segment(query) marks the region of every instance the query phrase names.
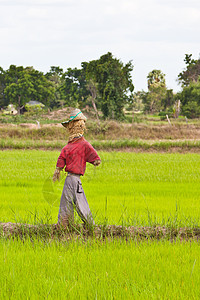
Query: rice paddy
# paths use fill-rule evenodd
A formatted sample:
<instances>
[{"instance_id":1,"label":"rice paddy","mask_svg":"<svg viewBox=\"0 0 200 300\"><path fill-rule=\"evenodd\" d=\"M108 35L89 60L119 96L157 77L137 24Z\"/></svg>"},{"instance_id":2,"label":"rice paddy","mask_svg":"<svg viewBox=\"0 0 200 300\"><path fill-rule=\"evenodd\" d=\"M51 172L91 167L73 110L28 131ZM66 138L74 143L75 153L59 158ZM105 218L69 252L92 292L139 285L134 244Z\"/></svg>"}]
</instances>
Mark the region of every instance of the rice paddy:
<instances>
[{"instance_id":1,"label":"rice paddy","mask_svg":"<svg viewBox=\"0 0 200 300\"><path fill-rule=\"evenodd\" d=\"M158 154L146 153L100 152L102 163L98 168L88 164L85 176L82 179L83 186L91 209L95 218L96 223L102 223L106 219L109 224L121 224L125 222L130 225L142 225L167 224L175 220L184 226L194 226L199 225L200 208L199 204L200 198L200 158L199 154ZM43 151L29 150L19 151L18 150L1 152L1 171L0 180L1 188L0 192L1 204L1 222L18 221L34 222L36 214L38 219L45 220L47 215L49 222L56 223L60 198L65 179L65 175L63 174L59 183L53 184L51 180L53 174L59 151Z\"/></svg>"},{"instance_id":2,"label":"rice paddy","mask_svg":"<svg viewBox=\"0 0 200 300\"><path fill-rule=\"evenodd\" d=\"M27 238L16 237L10 238L1 234L0 243L0 299L161 299L200 299L199 289L200 279L199 270L200 264L198 239L187 241L177 239L172 241L166 239L156 240L149 239L140 241L133 238L101 238L77 236L69 240L65 235L61 240L50 236L46 240L41 236ZM112 224L130 226L164 226L170 228L197 228L200 224L200 171L200 154L160 153L99 152L102 163L97 169L88 164L85 176L81 180L96 224ZM59 206L59 202L65 178L63 173L60 183L52 184L51 180L54 170L59 151L23 150L10 150L1 152L0 161L1 170L0 179L0 221L36 224L56 224ZM81 222L77 215L76 221Z\"/></svg>"},{"instance_id":3,"label":"rice paddy","mask_svg":"<svg viewBox=\"0 0 200 300\"><path fill-rule=\"evenodd\" d=\"M199 286L200 282L199 267L200 269L199 250L199 243L195 242L191 243L182 242L171 243L167 241L158 242L154 241L137 243L133 241L117 240L111 242L91 240L84 243L81 241L76 241L59 243L55 241L45 243L40 240L28 240L24 241L16 240L0 240L0 270L1 274L0 285L0 298L3 299L199 299L200 295Z\"/></svg>"}]
</instances>

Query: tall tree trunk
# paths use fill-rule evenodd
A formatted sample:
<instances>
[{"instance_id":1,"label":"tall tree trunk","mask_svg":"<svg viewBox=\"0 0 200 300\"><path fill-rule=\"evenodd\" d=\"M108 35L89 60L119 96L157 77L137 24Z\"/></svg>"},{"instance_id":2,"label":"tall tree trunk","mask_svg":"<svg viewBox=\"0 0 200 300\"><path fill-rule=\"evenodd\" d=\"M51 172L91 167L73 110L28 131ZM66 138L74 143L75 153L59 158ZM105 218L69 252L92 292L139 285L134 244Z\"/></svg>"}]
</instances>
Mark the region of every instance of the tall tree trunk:
<instances>
[{"instance_id":1,"label":"tall tree trunk","mask_svg":"<svg viewBox=\"0 0 200 300\"><path fill-rule=\"evenodd\" d=\"M20 112L21 102L21 97L22 96L18 95L18 113L20 116Z\"/></svg>"},{"instance_id":2,"label":"tall tree trunk","mask_svg":"<svg viewBox=\"0 0 200 300\"><path fill-rule=\"evenodd\" d=\"M100 128L100 122L99 118L98 113L95 102L93 97L91 97L92 104L96 115L97 121Z\"/></svg>"},{"instance_id":3,"label":"tall tree trunk","mask_svg":"<svg viewBox=\"0 0 200 300\"><path fill-rule=\"evenodd\" d=\"M91 99L92 103L96 116L99 127L100 127L100 121L98 113L95 102L96 96L97 96L96 87L94 83L90 81L88 85L88 88L91 94Z\"/></svg>"}]
</instances>

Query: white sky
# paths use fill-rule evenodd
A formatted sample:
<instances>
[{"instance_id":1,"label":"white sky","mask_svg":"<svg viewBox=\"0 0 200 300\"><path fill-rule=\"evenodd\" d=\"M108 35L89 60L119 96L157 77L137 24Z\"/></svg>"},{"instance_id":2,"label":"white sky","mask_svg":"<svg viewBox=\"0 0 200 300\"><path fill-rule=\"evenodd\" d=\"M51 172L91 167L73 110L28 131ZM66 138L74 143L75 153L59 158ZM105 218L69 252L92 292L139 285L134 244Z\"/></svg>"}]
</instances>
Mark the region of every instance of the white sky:
<instances>
[{"instance_id":1,"label":"white sky","mask_svg":"<svg viewBox=\"0 0 200 300\"><path fill-rule=\"evenodd\" d=\"M175 92L180 89L176 80L179 73L185 68L184 59L186 53L193 54L193 58L198 59L200 52L200 0L194 0L78 0L0 0L0 66L4 69L8 69L11 64L27 66L32 66L40 71L47 72L51 66L61 66L65 72L68 67L81 67L81 62L96 59L109 51L124 63L132 60L134 65L133 78L135 90L147 90L147 74L154 69L159 69L166 74L166 81L168 88L173 88Z\"/></svg>"}]
</instances>

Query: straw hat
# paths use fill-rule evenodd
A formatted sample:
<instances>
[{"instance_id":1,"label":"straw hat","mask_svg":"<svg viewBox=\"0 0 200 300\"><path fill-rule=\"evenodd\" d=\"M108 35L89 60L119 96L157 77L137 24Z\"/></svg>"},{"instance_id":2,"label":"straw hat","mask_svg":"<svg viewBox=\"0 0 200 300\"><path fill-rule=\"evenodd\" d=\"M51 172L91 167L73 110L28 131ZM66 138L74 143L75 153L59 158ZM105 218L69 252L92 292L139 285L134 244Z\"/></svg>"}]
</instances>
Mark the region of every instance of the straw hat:
<instances>
[{"instance_id":1,"label":"straw hat","mask_svg":"<svg viewBox=\"0 0 200 300\"><path fill-rule=\"evenodd\" d=\"M74 109L71 113L68 121L62 122L61 124L65 127L67 127L70 122L73 121L82 120L86 121L87 119L83 114L80 109Z\"/></svg>"}]
</instances>

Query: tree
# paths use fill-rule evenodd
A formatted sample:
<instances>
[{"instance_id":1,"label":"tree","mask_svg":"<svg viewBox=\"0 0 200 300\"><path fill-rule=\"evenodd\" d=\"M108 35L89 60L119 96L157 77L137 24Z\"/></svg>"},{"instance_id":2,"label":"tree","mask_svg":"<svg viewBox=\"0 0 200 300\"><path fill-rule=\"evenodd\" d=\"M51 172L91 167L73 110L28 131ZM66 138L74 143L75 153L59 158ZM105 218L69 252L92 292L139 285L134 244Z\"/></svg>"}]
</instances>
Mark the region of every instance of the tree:
<instances>
[{"instance_id":1,"label":"tree","mask_svg":"<svg viewBox=\"0 0 200 300\"><path fill-rule=\"evenodd\" d=\"M178 76L178 80L182 87L182 91L176 94L176 100L180 99L181 103L181 106L182 114L188 117L188 118L192 118L199 117L200 115L200 58L196 60L192 59L192 54L186 54L184 59L186 66L185 70L182 71Z\"/></svg>"},{"instance_id":2,"label":"tree","mask_svg":"<svg viewBox=\"0 0 200 300\"><path fill-rule=\"evenodd\" d=\"M199 79L196 83L195 81L189 83L189 85L184 87L183 88L182 92L178 93L177 92L176 98L179 99L180 99L182 106L182 113L188 117L191 118L199 117L200 101L200 81Z\"/></svg>"},{"instance_id":3,"label":"tree","mask_svg":"<svg viewBox=\"0 0 200 300\"><path fill-rule=\"evenodd\" d=\"M66 72L63 74L62 79L62 83L60 87L60 91L61 97L65 102L66 105L70 106L74 106L76 107L79 103L80 107L86 100L89 95L89 90L88 92L87 85L85 71L82 67L82 69L73 68L75 69L69 68L68 68Z\"/></svg>"},{"instance_id":4,"label":"tree","mask_svg":"<svg viewBox=\"0 0 200 300\"><path fill-rule=\"evenodd\" d=\"M98 59L88 62L82 62L80 69L74 68L68 68L65 73L60 67L52 66L49 72L45 74L36 70L32 67L26 67L11 65L9 69L4 72L0 68L0 103L10 103L17 104L18 110L28 101L33 100L41 102L47 106L53 107L61 105L78 106L82 106L89 102L95 108L96 114L98 108L102 111L105 118L114 118L118 119L123 118L123 111L125 104L131 101L134 88L131 77L131 73L133 66L131 61L124 65L119 59L113 57L112 53L109 52Z\"/></svg>"},{"instance_id":5,"label":"tree","mask_svg":"<svg viewBox=\"0 0 200 300\"><path fill-rule=\"evenodd\" d=\"M29 79L33 86L33 88L30 95L30 100L33 100L41 102L47 106L49 106L53 108L56 104L55 103L55 87L53 83L45 77L44 73L34 69L33 67L27 67L25 70L28 74L29 75Z\"/></svg>"},{"instance_id":6,"label":"tree","mask_svg":"<svg viewBox=\"0 0 200 300\"><path fill-rule=\"evenodd\" d=\"M6 102L5 95L4 91L6 83L5 80L5 70L4 72L3 68L0 67L0 107L2 107L9 104Z\"/></svg>"},{"instance_id":7,"label":"tree","mask_svg":"<svg viewBox=\"0 0 200 300\"><path fill-rule=\"evenodd\" d=\"M192 59L192 54L185 54L185 58L184 60L186 65L186 69L179 73L178 78L179 83L183 86L181 87L187 86L192 82L196 82L199 80L200 74L200 58L196 60Z\"/></svg>"},{"instance_id":8,"label":"tree","mask_svg":"<svg viewBox=\"0 0 200 300\"><path fill-rule=\"evenodd\" d=\"M100 59L87 62L82 62L81 69L73 68L75 69L68 68L67 72L63 73L62 79L62 83L60 87L60 94L66 105L73 106L82 106L89 102L89 105L93 104L93 108L99 109L102 111L105 118L121 118L123 115L123 109L126 103L130 101L133 89L134 89L131 78L131 72L133 68L131 61L125 65L120 61L113 57L111 53L108 53L100 57Z\"/></svg>"},{"instance_id":9,"label":"tree","mask_svg":"<svg viewBox=\"0 0 200 300\"><path fill-rule=\"evenodd\" d=\"M6 86L4 92L5 92L5 96L8 100L10 102L17 105L18 109L18 113L20 113L21 104L22 105L24 105L29 98L31 94L33 87L32 82L31 84L27 71L26 73L24 69L21 65L21 67L17 67L13 65L11 65L9 69L6 73Z\"/></svg>"},{"instance_id":10,"label":"tree","mask_svg":"<svg viewBox=\"0 0 200 300\"><path fill-rule=\"evenodd\" d=\"M161 105L163 108L165 110L173 106L174 104L174 100L175 102L174 96L173 89L166 89L166 92L164 96L161 101Z\"/></svg>"},{"instance_id":11,"label":"tree","mask_svg":"<svg viewBox=\"0 0 200 300\"><path fill-rule=\"evenodd\" d=\"M85 70L87 82L91 80L97 84L98 93L97 102L98 107L100 108L105 118L114 118L119 119L123 118L123 109L126 103L131 99L134 88L131 77L131 71L133 70L133 66L131 61L124 65L121 61L113 57L112 53L108 52L108 53L100 57L100 59L91 61L88 63L85 62L81 64L84 70Z\"/></svg>"},{"instance_id":12,"label":"tree","mask_svg":"<svg viewBox=\"0 0 200 300\"><path fill-rule=\"evenodd\" d=\"M190 102L186 104L183 108L183 114L188 118L196 118L200 117L200 107L196 101L190 101Z\"/></svg>"},{"instance_id":13,"label":"tree","mask_svg":"<svg viewBox=\"0 0 200 300\"><path fill-rule=\"evenodd\" d=\"M148 83L148 89L151 90L155 88L163 87L164 88L166 87L165 78L165 74L163 74L161 70L157 70L155 69L150 72L149 72L147 77Z\"/></svg>"},{"instance_id":14,"label":"tree","mask_svg":"<svg viewBox=\"0 0 200 300\"><path fill-rule=\"evenodd\" d=\"M51 105L54 99L54 95L55 91L52 83L45 77L43 73L36 70L32 67L28 67L24 68L22 66L18 67L12 64L5 74L5 78L6 86L4 90L5 96L8 102L12 102L18 106L18 110L20 113L20 107L24 105L27 101L33 100L41 102L46 105Z\"/></svg>"},{"instance_id":15,"label":"tree","mask_svg":"<svg viewBox=\"0 0 200 300\"><path fill-rule=\"evenodd\" d=\"M181 108L181 103L180 99L179 99L175 101L173 108L174 118L178 118L180 114Z\"/></svg>"},{"instance_id":16,"label":"tree","mask_svg":"<svg viewBox=\"0 0 200 300\"><path fill-rule=\"evenodd\" d=\"M57 66L51 66L50 71L45 74L45 76L52 84L54 88L55 93L54 96L54 106L60 106L61 104L62 108L65 102L62 96L61 88L63 84L63 69Z\"/></svg>"},{"instance_id":17,"label":"tree","mask_svg":"<svg viewBox=\"0 0 200 300\"><path fill-rule=\"evenodd\" d=\"M151 113L162 110L163 108L163 99L164 99L166 95L166 91L165 74L162 73L161 70L157 70L155 69L149 73L147 77L148 87L148 93L146 96L145 110L148 111L150 111Z\"/></svg>"},{"instance_id":18,"label":"tree","mask_svg":"<svg viewBox=\"0 0 200 300\"><path fill-rule=\"evenodd\" d=\"M97 121L100 127L100 122L98 112L96 105L95 100L97 97L97 85L91 80L90 79L87 85L88 90L89 90L91 94L92 95L88 98L91 99L92 104L96 115Z\"/></svg>"},{"instance_id":19,"label":"tree","mask_svg":"<svg viewBox=\"0 0 200 300\"><path fill-rule=\"evenodd\" d=\"M141 91L138 91L134 93L133 96L131 106L132 109L136 111L143 111L144 107L143 100L143 93L145 92Z\"/></svg>"}]
</instances>

